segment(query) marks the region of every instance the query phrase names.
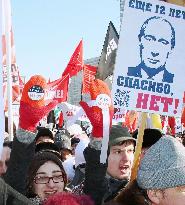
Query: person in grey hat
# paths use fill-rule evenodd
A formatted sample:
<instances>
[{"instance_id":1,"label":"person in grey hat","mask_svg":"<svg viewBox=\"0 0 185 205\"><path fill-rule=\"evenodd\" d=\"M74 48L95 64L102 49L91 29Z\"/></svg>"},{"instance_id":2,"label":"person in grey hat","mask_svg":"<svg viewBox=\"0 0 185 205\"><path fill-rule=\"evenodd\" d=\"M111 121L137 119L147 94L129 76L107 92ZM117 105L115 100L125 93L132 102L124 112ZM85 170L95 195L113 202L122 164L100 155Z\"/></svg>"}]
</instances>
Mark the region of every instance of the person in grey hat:
<instances>
[{"instance_id":1,"label":"person in grey hat","mask_svg":"<svg viewBox=\"0 0 185 205\"><path fill-rule=\"evenodd\" d=\"M101 141L91 139L88 147L84 151L84 156L86 161L85 178L84 189L83 189L86 194L90 194L94 200L96 204L100 204L103 202L107 202L111 200L125 187L128 182L130 178L131 172L134 156L134 152L136 141L129 132L127 128L119 125L113 125L110 130L109 139L109 153L106 165L101 163L99 158L101 150L100 149L101 145Z\"/></svg>"},{"instance_id":2,"label":"person in grey hat","mask_svg":"<svg viewBox=\"0 0 185 205\"><path fill-rule=\"evenodd\" d=\"M67 130L63 129L61 131L60 129L58 133L56 133L55 138L55 146L56 144L59 149L61 154L61 156L62 161L64 161L68 158L71 157L72 153L71 141L69 132Z\"/></svg>"},{"instance_id":3,"label":"person in grey hat","mask_svg":"<svg viewBox=\"0 0 185 205\"><path fill-rule=\"evenodd\" d=\"M130 184L116 199L116 201L122 204L127 205L135 204L136 205L142 205L146 204L151 205L185 205L185 148L178 140L171 136L164 136L157 142L149 148L141 162L137 175L137 179Z\"/></svg>"},{"instance_id":4,"label":"person in grey hat","mask_svg":"<svg viewBox=\"0 0 185 205\"><path fill-rule=\"evenodd\" d=\"M108 159L108 164L107 173L112 177L119 180L124 180L128 181L130 177L134 156L135 139L131 136L126 127L123 127L119 125L113 125L110 131L109 141L110 153Z\"/></svg>"}]
</instances>

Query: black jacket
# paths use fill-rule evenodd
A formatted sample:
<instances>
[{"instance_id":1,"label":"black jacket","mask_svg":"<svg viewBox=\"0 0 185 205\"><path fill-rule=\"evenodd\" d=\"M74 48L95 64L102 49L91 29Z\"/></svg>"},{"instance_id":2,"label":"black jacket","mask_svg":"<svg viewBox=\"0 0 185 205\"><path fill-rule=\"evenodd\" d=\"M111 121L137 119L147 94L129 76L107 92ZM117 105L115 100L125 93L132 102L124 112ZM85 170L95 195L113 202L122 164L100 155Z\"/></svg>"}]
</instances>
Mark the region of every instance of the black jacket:
<instances>
[{"instance_id":1,"label":"black jacket","mask_svg":"<svg viewBox=\"0 0 185 205\"><path fill-rule=\"evenodd\" d=\"M100 163L100 152L102 151L89 147L87 147L84 151L84 156L86 161L85 176L84 188L83 189L84 193L91 196L95 202L96 205L100 205L104 203L105 202L109 201L116 197L119 192L125 187L128 182L123 180L118 180L106 175L106 174L108 163L104 164Z\"/></svg>"},{"instance_id":2,"label":"black jacket","mask_svg":"<svg viewBox=\"0 0 185 205\"><path fill-rule=\"evenodd\" d=\"M148 68L142 63L141 62L138 66L134 67L128 67L128 70L127 75L130 76L142 78L141 71L142 70L148 71L149 74L150 72L150 68ZM161 71L164 71L163 76L163 77L162 81L168 83L173 83L174 74L171 73L167 71L165 67L163 66L161 69Z\"/></svg>"},{"instance_id":3,"label":"black jacket","mask_svg":"<svg viewBox=\"0 0 185 205\"><path fill-rule=\"evenodd\" d=\"M16 137L14 137L13 146L10 157L10 159L7 171L3 178L4 178L5 182L15 189L17 191L25 195L26 193L26 181L28 170L30 163L33 158L35 151L35 142L33 142L29 144L19 142Z\"/></svg>"}]
</instances>

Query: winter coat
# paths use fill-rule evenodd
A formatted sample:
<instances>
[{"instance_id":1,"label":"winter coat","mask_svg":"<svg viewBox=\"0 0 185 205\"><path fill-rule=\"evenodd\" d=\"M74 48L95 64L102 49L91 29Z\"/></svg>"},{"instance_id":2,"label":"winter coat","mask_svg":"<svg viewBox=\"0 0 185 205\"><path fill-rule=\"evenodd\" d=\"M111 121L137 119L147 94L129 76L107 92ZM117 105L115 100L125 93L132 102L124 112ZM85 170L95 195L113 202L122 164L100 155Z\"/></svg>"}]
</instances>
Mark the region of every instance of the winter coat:
<instances>
[{"instance_id":1,"label":"winter coat","mask_svg":"<svg viewBox=\"0 0 185 205\"><path fill-rule=\"evenodd\" d=\"M87 147L84 151L84 156L86 161L85 174L85 178L83 190L85 194L90 195L95 202L96 205L100 205L104 203L105 202L112 200L125 186L128 182L127 180L118 180L106 175L107 168L108 164L107 162L104 164L100 163L100 152L102 151L89 147Z\"/></svg>"},{"instance_id":2,"label":"winter coat","mask_svg":"<svg viewBox=\"0 0 185 205\"><path fill-rule=\"evenodd\" d=\"M17 137L14 137L13 143L13 147L11 152L10 159L7 171L4 177L5 182L15 189L17 191L25 195L26 193L26 182L27 174L30 163L33 158L35 151L35 142L33 141L30 143L23 143L18 140ZM33 135L25 131L24 133L23 129L21 132L17 132L17 133L19 136L19 138L24 138L25 135L27 135L26 137L28 137L28 135Z\"/></svg>"},{"instance_id":3,"label":"winter coat","mask_svg":"<svg viewBox=\"0 0 185 205\"><path fill-rule=\"evenodd\" d=\"M72 180L67 186L67 188L69 188L71 190L80 184L84 181L85 173L85 164L81 164L83 165L78 165L75 169L75 174Z\"/></svg>"}]
</instances>

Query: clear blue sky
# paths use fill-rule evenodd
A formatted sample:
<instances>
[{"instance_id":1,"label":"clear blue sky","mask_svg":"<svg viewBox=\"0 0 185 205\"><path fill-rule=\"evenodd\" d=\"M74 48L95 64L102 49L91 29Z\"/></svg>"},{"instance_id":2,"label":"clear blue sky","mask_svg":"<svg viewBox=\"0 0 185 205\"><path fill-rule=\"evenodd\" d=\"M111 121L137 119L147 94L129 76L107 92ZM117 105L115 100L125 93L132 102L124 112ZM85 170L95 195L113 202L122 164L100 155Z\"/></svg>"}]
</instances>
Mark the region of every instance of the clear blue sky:
<instances>
[{"instance_id":1,"label":"clear blue sky","mask_svg":"<svg viewBox=\"0 0 185 205\"><path fill-rule=\"evenodd\" d=\"M27 81L33 74L41 74L48 79L54 80L60 77L68 62L75 48L81 39L83 38L84 52L84 59L100 56L109 21L112 21L119 33L120 20L119 15L120 17L119 9L120 9L118 0L95 0L91 1L83 0L72 0L74 1L66 0L32 0L28 1L22 0L11 0L12 12L12 21L14 33L17 63L19 67L20 74L26 76Z\"/></svg>"}]
</instances>

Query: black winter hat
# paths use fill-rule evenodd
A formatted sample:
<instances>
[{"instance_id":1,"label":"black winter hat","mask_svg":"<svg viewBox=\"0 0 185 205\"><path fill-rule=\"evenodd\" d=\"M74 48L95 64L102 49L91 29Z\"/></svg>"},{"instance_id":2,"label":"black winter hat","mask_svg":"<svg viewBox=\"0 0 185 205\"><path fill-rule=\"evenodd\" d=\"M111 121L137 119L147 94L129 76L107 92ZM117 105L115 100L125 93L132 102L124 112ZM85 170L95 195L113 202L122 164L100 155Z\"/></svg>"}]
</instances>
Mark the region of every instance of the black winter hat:
<instances>
[{"instance_id":1,"label":"black winter hat","mask_svg":"<svg viewBox=\"0 0 185 205\"><path fill-rule=\"evenodd\" d=\"M161 131L157 129L152 129L148 128L144 130L143 142L142 146L143 148L147 148L151 146L157 142L162 136L162 135ZM137 139L138 131L137 129L133 134L132 136L136 139Z\"/></svg>"},{"instance_id":2,"label":"black winter hat","mask_svg":"<svg viewBox=\"0 0 185 205\"><path fill-rule=\"evenodd\" d=\"M60 150L56 144L49 142L44 142L37 144L35 150L36 154L38 152L46 151L49 151L55 154L60 158Z\"/></svg>"},{"instance_id":3,"label":"black winter hat","mask_svg":"<svg viewBox=\"0 0 185 205\"><path fill-rule=\"evenodd\" d=\"M43 127L39 127L38 130L38 132L36 136L35 141L36 141L42 136L47 136L51 139L54 140L53 133L47 128Z\"/></svg>"}]
</instances>

